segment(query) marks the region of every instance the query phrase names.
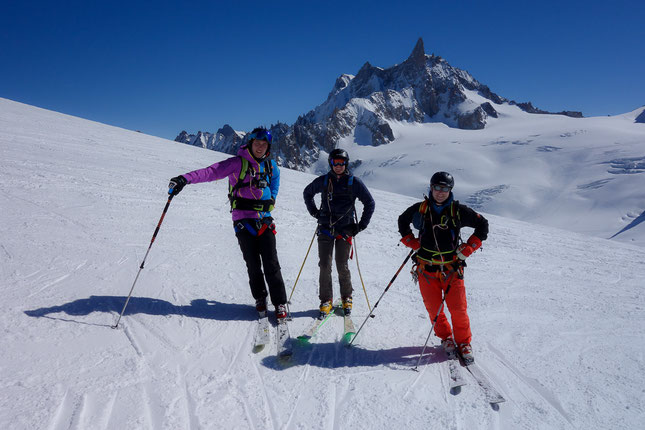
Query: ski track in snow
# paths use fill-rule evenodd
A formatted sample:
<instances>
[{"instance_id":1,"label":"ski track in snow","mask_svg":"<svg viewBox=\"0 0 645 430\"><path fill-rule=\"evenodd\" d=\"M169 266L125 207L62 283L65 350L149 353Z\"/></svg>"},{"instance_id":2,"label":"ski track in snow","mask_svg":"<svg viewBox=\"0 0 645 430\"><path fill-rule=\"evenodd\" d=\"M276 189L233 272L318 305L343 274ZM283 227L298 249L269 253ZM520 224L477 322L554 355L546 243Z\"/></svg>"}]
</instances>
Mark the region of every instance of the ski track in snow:
<instances>
[{"instance_id":1,"label":"ski track in snow","mask_svg":"<svg viewBox=\"0 0 645 430\"><path fill-rule=\"evenodd\" d=\"M224 181L187 187L171 206L118 329L111 329L121 310L166 199L164 187L169 177L226 158L217 154L86 121L0 102L0 110L15 109L19 125L0 119L0 180L3 220L0 226L1 288L6 309L0 316L0 429L212 429L384 429L388 428L509 429L633 429L642 425L645 409L641 403L645 371L645 299L641 292L645 271L645 251L641 248L490 215L491 233L481 250L469 258L466 280L476 362L508 401L493 410L473 377L463 368L466 383L457 394L450 394L447 365L434 335L416 372L412 371L431 325L417 288L404 268L350 349L342 345L343 318L333 316L307 347L297 344L290 362L282 366L275 356L275 324L270 345L256 355L252 350L256 319L245 268L231 226ZM373 305L407 254L396 231L396 217L416 199L373 189L377 205L371 225L356 239L366 290ZM276 212L278 251L288 293L295 280L315 226L313 220L303 215L302 189L314 177L284 169ZM317 253L312 249L293 297L290 331L294 339L308 327L317 310ZM351 261L356 324L368 313L355 261ZM42 173L25 178L25 169L38 165ZM400 161L393 153L385 160ZM593 177L577 182L591 184Z\"/></svg>"}]
</instances>

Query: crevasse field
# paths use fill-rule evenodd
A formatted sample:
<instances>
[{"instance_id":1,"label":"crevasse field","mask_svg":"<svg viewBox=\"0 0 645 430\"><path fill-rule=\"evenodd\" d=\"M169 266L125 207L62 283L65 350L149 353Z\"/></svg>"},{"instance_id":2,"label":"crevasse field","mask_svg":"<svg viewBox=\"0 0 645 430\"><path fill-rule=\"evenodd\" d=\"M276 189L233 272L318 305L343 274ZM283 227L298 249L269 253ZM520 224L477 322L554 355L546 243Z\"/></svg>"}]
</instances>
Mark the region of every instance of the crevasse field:
<instances>
[{"instance_id":1,"label":"crevasse field","mask_svg":"<svg viewBox=\"0 0 645 430\"><path fill-rule=\"evenodd\" d=\"M0 286L4 304L0 319L0 427L4 429L329 429L443 428L460 429L639 429L645 417L644 392L645 314L644 310L645 248L488 214L490 239L469 259L466 280L476 362L508 400L495 409L485 401L482 390L466 372L468 384L455 396L448 391L447 363L433 336L418 373L412 371L431 325L407 266L400 274L350 349L341 346L342 319L334 316L309 346L296 345L291 362L286 366L276 361L274 345L257 354L251 353L256 318L243 260L232 230L225 181L188 186L172 203L119 328L111 329L123 305L167 199L168 178L222 160L225 155L0 99ZM372 307L408 253L398 242L396 218L415 198L373 188L377 208L370 227L356 238L358 258ZM302 204L302 189L314 176L283 169L281 190L274 215L283 274L290 294L316 225ZM290 331L294 337L303 332L317 313L317 257L312 250L292 298ZM367 302L353 261L356 325L368 315ZM404 168L395 180L406 182ZM465 201L457 182L456 197ZM571 222L585 224L585 216Z\"/></svg>"}]
</instances>

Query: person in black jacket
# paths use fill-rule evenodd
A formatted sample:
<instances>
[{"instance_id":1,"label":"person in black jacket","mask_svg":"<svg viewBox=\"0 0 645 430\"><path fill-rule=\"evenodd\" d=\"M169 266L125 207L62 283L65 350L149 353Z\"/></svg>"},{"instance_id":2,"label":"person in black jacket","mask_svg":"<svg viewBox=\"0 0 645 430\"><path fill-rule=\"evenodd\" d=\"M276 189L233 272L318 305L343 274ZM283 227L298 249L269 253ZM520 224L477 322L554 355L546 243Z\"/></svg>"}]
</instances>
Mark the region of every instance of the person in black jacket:
<instances>
[{"instance_id":1,"label":"person in black jacket","mask_svg":"<svg viewBox=\"0 0 645 430\"><path fill-rule=\"evenodd\" d=\"M398 219L398 225L403 244L417 251L415 257L417 266L415 271L425 306L432 321L438 315L435 326L435 334L442 339L442 345L449 355L453 355L457 347L466 364L474 361L471 345L471 334L463 274L466 258L479 248L488 235L488 220L473 210L453 199L452 189L454 185L454 178L447 172L437 172L432 176L428 198L409 207ZM474 227L474 232L465 243L461 243L460 227ZM452 329L441 307L443 296L451 315ZM415 237L410 227L412 223L419 231L419 238Z\"/></svg>"},{"instance_id":2,"label":"person in black jacket","mask_svg":"<svg viewBox=\"0 0 645 430\"><path fill-rule=\"evenodd\" d=\"M333 299L332 280L332 255L335 246L335 258L339 279L341 297L345 314L350 315L352 307L352 291L351 276L348 265L352 243L352 238L367 227L374 211L375 203L370 193L362 181L350 174L348 169L349 157L346 151L341 149L335 149L329 153L328 161L331 169L326 175L319 176L304 189L303 196L308 212L318 220L318 244L320 273L319 278L319 293L321 318L331 312ZM356 223L357 219L355 205L356 197L363 203L363 211L360 221ZM321 207L317 207L314 201L314 195L321 193Z\"/></svg>"}]
</instances>

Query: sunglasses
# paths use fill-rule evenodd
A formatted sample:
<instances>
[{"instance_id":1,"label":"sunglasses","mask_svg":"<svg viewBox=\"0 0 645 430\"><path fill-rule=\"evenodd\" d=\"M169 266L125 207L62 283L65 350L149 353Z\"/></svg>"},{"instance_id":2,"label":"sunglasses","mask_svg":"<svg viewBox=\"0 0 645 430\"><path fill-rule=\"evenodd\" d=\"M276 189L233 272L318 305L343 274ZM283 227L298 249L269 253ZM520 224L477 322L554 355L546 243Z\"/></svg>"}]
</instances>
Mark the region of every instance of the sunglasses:
<instances>
[{"instance_id":1,"label":"sunglasses","mask_svg":"<svg viewBox=\"0 0 645 430\"><path fill-rule=\"evenodd\" d=\"M432 185L432 189L435 191L440 192L450 192L452 187L435 184L436 185Z\"/></svg>"},{"instance_id":2,"label":"sunglasses","mask_svg":"<svg viewBox=\"0 0 645 430\"><path fill-rule=\"evenodd\" d=\"M332 166L339 166L343 165L343 166L347 164L347 160L343 159L333 159L332 162Z\"/></svg>"},{"instance_id":3,"label":"sunglasses","mask_svg":"<svg viewBox=\"0 0 645 430\"><path fill-rule=\"evenodd\" d=\"M265 130L260 131L255 133L251 133L249 136L249 142L253 140L262 140L266 141L269 143L273 142L272 141L272 136L270 132L266 130Z\"/></svg>"}]
</instances>

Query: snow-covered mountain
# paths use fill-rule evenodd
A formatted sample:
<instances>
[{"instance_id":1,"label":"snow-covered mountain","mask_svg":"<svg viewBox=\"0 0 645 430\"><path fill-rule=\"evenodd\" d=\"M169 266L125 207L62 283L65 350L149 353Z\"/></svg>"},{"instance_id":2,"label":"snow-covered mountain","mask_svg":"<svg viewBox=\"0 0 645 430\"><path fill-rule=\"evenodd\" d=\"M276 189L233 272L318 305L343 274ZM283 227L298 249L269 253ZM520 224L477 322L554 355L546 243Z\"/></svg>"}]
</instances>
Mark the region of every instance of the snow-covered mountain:
<instances>
[{"instance_id":1,"label":"snow-covered mountain","mask_svg":"<svg viewBox=\"0 0 645 430\"><path fill-rule=\"evenodd\" d=\"M230 125L226 124L215 133L198 131L197 134L188 134L184 129L175 139L175 141L212 150L231 154L235 154L240 145L243 141L246 133L244 132L235 131Z\"/></svg>"},{"instance_id":2,"label":"snow-covered mountain","mask_svg":"<svg viewBox=\"0 0 645 430\"><path fill-rule=\"evenodd\" d=\"M297 120L294 125L278 124L271 128L276 139L271 152L281 165L314 173L326 171L327 152L340 146L350 152L352 172L372 187L416 197L427 190L429 178L434 171L443 170L453 173L457 181L456 197L486 212L602 237L645 245L645 142L644 107L623 115L585 118L578 112L548 113L535 108L530 103L517 103L500 97L465 71L454 67L438 56L426 54L420 39L409 58L400 64L384 69L366 63L357 74L340 76L325 102ZM234 154L240 141L221 140L221 145L211 145L212 149ZM180 141L210 147L200 138L190 138L183 132ZM231 130L229 134L241 137L245 134ZM576 222L581 215L589 220L584 223Z\"/></svg>"},{"instance_id":3,"label":"snow-covered mountain","mask_svg":"<svg viewBox=\"0 0 645 430\"><path fill-rule=\"evenodd\" d=\"M168 178L225 159L225 155L0 99L0 291L2 295L0 366L0 428L16 430L47 429L332 429L451 428L492 429L636 429L642 424L645 412L641 396L645 382L645 297L642 292L645 264L643 248L487 214L491 234L481 250L469 258L466 279L474 349L478 364L508 400L496 409L487 404L482 391L470 376L459 394L449 394L446 362L434 336L418 371L412 373L431 325L419 293L406 268L402 270L350 350L340 345L342 319L332 318L309 347L297 346L289 366L277 362L274 348L252 354L255 313L244 265L232 228L225 181L189 186L172 201L118 331L110 328L120 312L167 199ZM408 252L398 244L397 216L418 198L372 188L377 207L370 227L355 238L362 274L372 308ZM275 212L278 251L288 291L293 287L315 227L302 202L302 190L314 176L284 168ZM292 297L292 335L302 334L316 313L318 268L312 251ZM353 260L354 318L359 325L369 311ZM508 182L515 183L538 176L518 167ZM475 172L484 161L465 157L463 168ZM572 223L589 223L584 210ZM498 143L511 151L527 145ZM625 168L618 164L603 169Z\"/></svg>"},{"instance_id":4,"label":"snow-covered mountain","mask_svg":"<svg viewBox=\"0 0 645 430\"><path fill-rule=\"evenodd\" d=\"M536 108L529 102L517 103L498 96L466 71L453 67L443 58L433 55L426 55L421 37L409 57L403 62L386 69L373 66L367 61L356 75L343 74L338 78L326 101L300 118L290 127L280 124L270 127L276 136L273 152L283 166L302 169L309 166L318 159L321 151L327 153L338 145L341 139L351 136L357 144L376 146L394 141L395 135L393 128L395 123L418 123L439 122L458 129L475 130L483 129L490 118L498 118L498 113L494 106L504 104L516 105L525 112L547 114L550 113ZM195 139L184 131L174 140L194 144ZM233 154L230 146L224 141L221 146L209 148ZM574 117L583 117L580 112L562 112L558 113Z\"/></svg>"},{"instance_id":5,"label":"snow-covered mountain","mask_svg":"<svg viewBox=\"0 0 645 430\"><path fill-rule=\"evenodd\" d=\"M394 141L396 136L391 124L400 122L413 123L439 122L458 129L473 130L484 129L489 117L498 118L494 105L515 103L497 95L467 72L451 66L446 60L438 56L425 54L423 42L420 38L410 56L403 63L384 69L365 63L355 76L344 74L338 78L334 87L325 102L299 119L293 126L306 131L321 148L327 152L335 147L340 139L350 136L359 144L376 146ZM532 113L548 113L535 108L529 103L516 104L523 110ZM567 115L581 117L581 112L562 112ZM480 97L471 97L473 91Z\"/></svg>"}]
</instances>

